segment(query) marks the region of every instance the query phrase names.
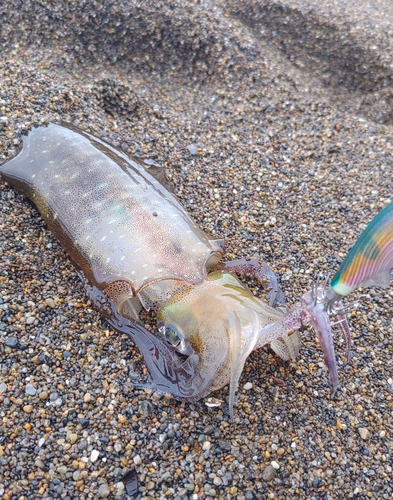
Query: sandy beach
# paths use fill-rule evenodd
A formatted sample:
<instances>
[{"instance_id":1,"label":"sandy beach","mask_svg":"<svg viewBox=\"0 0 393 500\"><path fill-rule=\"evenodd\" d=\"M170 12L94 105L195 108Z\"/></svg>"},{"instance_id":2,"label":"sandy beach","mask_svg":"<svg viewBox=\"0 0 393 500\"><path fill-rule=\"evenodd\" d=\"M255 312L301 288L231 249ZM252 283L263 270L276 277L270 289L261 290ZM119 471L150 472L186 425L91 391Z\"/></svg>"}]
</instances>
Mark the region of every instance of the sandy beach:
<instances>
[{"instance_id":1,"label":"sandy beach","mask_svg":"<svg viewBox=\"0 0 393 500\"><path fill-rule=\"evenodd\" d=\"M68 1L3 0L0 6L0 165L15 156L23 134L34 126L65 120L130 153L154 160L165 168L185 209L207 234L226 237L226 258L253 257L267 261L276 272L290 307L309 289L319 274L331 276L372 217L392 200L393 146L393 6L387 1L244 0ZM211 395L223 401L221 407L208 407L204 400L189 404L133 385L148 377L141 355L130 340L112 331L87 299L72 263L42 221L35 207L0 179L0 497L9 500L46 499L218 499L229 500L274 499L356 499L387 500L393 498L393 289L364 288L352 294L347 302L359 301L349 314L353 343L351 363L346 364L342 337L335 337L341 387L332 399L322 353L313 332L303 332L300 354L296 362L284 363L267 347L253 353L248 359L240 383L234 420L228 416L228 386ZM132 497L124 474L135 467L140 492ZM248 283L256 296L265 297L257 283Z\"/></svg>"}]
</instances>

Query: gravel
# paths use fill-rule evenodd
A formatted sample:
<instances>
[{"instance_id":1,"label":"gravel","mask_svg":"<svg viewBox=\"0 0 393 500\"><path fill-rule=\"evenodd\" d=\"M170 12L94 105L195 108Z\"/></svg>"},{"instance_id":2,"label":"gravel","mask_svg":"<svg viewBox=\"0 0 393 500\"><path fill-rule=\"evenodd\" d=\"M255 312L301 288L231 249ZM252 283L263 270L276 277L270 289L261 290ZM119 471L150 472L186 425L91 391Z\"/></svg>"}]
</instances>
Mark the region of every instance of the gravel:
<instances>
[{"instance_id":1,"label":"gravel","mask_svg":"<svg viewBox=\"0 0 393 500\"><path fill-rule=\"evenodd\" d=\"M276 271L290 305L300 298L319 273L332 274L369 220L392 199L393 142L392 133L393 9L390 2L287 0L229 0L153 0L119 2L4 0L0 6L0 164L13 157L23 134L33 126L53 121L68 121L153 164L164 165L180 200L199 225L211 236L225 236L227 259L243 255L266 260ZM364 289L352 295L360 303L350 316L354 344L351 363L344 364L344 344L336 338L341 388L331 400L322 354L312 333L303 332L300 356L295 363L284 363L266 348L252 354L245 365L234 419L228 418L226 387L212 396L226 402L220 406L180 402L134 385L147 376L142 357L130 341L110 331L88 300L68 258L42 222L35 207L0 181L0 493L5 500L36 498L63 499L130 498L122 479L134 466L142 499L226 499L392 499L393 410L392 311L393 289ZM263 297L263 291L251 281L253 293Z\"/></svg>"}]
</instances>

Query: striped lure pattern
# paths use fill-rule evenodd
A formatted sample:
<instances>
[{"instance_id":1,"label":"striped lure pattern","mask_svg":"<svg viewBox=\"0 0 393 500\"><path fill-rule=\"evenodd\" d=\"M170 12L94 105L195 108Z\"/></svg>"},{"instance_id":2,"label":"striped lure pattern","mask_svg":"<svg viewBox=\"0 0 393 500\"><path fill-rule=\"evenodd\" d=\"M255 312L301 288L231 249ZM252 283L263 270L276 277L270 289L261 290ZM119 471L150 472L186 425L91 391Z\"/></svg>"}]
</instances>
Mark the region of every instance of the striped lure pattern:
<instances>
[{"instance_id":1,"label":"striped lure pattern","mask_svg":"<svg viewBox=\"0 0 393 500\"><path fill-rule=\"evenodd\" d=\"M330 287L337 294L341 296L346 296L355 289L360 286L364 286L375 285L385 287L389 286L390 280L390 271L393 267L393 201L381 211L369 224L360 236L348 254L333 278Z\"/></svg>"}]
</instances>

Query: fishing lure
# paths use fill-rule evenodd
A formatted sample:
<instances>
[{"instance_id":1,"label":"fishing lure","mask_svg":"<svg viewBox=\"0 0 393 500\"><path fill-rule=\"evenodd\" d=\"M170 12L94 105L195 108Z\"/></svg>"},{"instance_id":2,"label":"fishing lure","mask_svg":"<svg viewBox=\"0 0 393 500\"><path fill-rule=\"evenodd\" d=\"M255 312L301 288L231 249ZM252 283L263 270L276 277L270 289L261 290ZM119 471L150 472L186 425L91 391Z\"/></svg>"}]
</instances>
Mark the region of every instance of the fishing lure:
<instances>
[{"instance_id":1,"label":"fishing lure","mask_svg":"<svg viewBox=\"0 0 393 500\"><path fill-rule=\"evenodd\" d=\"M358 287L371 286L380 286L385 288L389 286L390 282L390 273L393 266L393 203L390 203L376 215L361 234L352 248L349 252L334 276L326 293L324 301L327 309L331 310L336 302L348 295Z\"/></svg>"}]
</instances>

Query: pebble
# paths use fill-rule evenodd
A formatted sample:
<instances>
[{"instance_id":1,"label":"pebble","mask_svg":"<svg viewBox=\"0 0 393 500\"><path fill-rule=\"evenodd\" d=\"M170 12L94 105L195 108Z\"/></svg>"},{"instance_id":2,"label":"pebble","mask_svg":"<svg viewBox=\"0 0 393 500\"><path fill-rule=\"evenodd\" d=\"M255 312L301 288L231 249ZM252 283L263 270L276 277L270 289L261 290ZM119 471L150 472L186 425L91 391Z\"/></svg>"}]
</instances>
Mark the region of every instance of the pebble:
<instances>
[{"instance_id":1,"label":"pebble","mask_svg":"<svg viewBox=\"0 0 393 500\"><path fill-rule=\"evenodd\" d=\"M45 303L49 308L54 309L55 307L55 303L53 299L54 298L47 298L46 300L45 298Z\"/></svg>"},{"instance_id":2,"label":"pebble","mask_svg":"<svg viewBox=\"0 0 393 500\"><path fill-rule=\"evenodd\" d=\"M190 154L193 155L198 155L198 147L194 145L190 144L192 145L188 145L187 148Z\"/></svg>"},{"instance_id":3,"label":"pebble","mask_svg":"<svg viewBox=\"0 0 393 500\"><path fill-rule=\"evenodd\" d=\"M267 482L272 480L276 476L277 470L276 468L271 465L268 465L263 471L262 476L263 480L267 481Z\"/></svg>"},{"instance_id":4,"label":"pebble","mask_svg":"<svg viewBox=\"0 0 393 500\"><path fill-rule=\"evenodd\" d=\"M5 128L7 125L9 121L9 119L5 116L0 116L0 128Z\"/></svg>"},{"instance_id":5,"label":"pebble","mask_svg":"<svg viewBox=\"0 0 393 500\"><path fill-rule=\"evenodd\" d=\"M26 394L33 396L35 395L37 391L35 387L31 384L29 382L26 386Z\"/></svg>"},{"instance_id":6,"label":"pebble","mask_svg":"<svg viewBox=\"0 0 393 500\"><path fill-rule=\"evenodd\" d=\"M360 427L358 430L360 437L364 440L368 440L370 437L370 431L369 433L368 429Z\"/></svg>"},{"instance_id":7,"label":"pebble","mask_svg":"<svg viewBox=\"0 0 393 500\"><path fill-rule=\"evenodd\" d=\"M40 458L36 458L35 462L35 466L42 470L46 469L45 468L45 465L43 461Z\"/></svg>"},{"instance_id":8,"label":"pebble","mask_svg":"<svg viewBox=\"0 0 393 500\"><path fill-rule=\"evenodd\" d=\"M40 392L38 396L41 400L46 400L49 396L49 395L48 391L44 390Z\"/></svg>"},{"instance_id":9,"label":"pebble","mask_svg":"<svg viewBox=\"0 0 393 500\"><path fill-rule=\"evenodd\" d=\"M110 491L109 487L107 483L102 483L99 488L98 490L98 494L101 498L105 498L109 497L110 493Z\"/></svg>"},{"instance_id":10,"label":"pebble","mask_svg":"<svg viewBox=\"0 0 393 500\"><path fill-rule=\"evenodd\" d=\"M248 390L252 389L253 385L251 382L248 382L243 386L244 390Z\"/></svg>"},{"instance_id":11,"label":"pebble","mask_svg":"<svg viewBox=\"0 0 393 500\"><path fill-rule=\"evenodd\" d=\"M13 349L17 349L19 346L19 341L17 338L13 337L10 337L5 340L5 346Z\"/></svg>"},{"instance_id":12,"label":"pebble","mask_svg":"<svg viewBox=\"0 0 393 500\"><path fill-rule=\"evenodd\" d=\"M140 456L141 455L135 455L133 459L133 461L135 465L139 465L140 464L142 460Z\"/></svg>"}]
</instances>

